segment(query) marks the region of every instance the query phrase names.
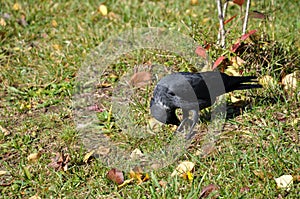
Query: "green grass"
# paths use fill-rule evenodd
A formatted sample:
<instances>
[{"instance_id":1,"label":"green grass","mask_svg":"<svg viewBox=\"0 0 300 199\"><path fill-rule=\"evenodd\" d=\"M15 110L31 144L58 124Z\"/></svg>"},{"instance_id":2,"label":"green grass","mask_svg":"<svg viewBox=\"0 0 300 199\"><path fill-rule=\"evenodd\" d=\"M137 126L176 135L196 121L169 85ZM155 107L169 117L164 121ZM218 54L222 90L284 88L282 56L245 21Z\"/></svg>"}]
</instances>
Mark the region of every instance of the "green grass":
<instances>
[{"instance_id":1,"label":"green grass","mask_svg":"<svg viewBox=\"0 0 300 199\"><path fill-rule=\"evenodd\" d=\"M83 145L79 134L75 129L72 99L77 73L89 53L96 47L111 36L134 27L159 27L171 29L188 35L201 45L216 42L218 28L217 12L213 1L199 1L198 5L191 6L189 1L121 1L117 0L103 2L115 16L103 17L97 10L101 2L89 1L36 1L18 2L22 9L14 10L14 1L0 1L0 16L6 23L0 27L0 125L9 132L0 132L0 170L8 172L0 177L0 186L1 198L27 198L36 195L42 198L198 198L203 187L209 184L218 184L220 198L276 198L280 195L287 198L297 198L300 189L299 180L300 162L299 149L299 122L300 114L299 84L295 95L285 93L280 85L249 92L239 92L243 97L245 93L252 98L241 114L228 119L212 153L202 156L196 155L205 141L201 138L194 140L188 152L178 158L176 162L162 169L150 172L150 180L138 185L134 183L120 189L106 178L106 174L111 168L96 158L86 163L83 160L87 150ZM269 1L253 1L252 9L268 14L268 20L250 19L249 30L258 29L258 34L246 52L239 54L247 63L241 70L247 73L262 76L267 74L279 80L283 74L299 70L300 63L299 59L300 45L299 33L300 27L298 1L275 0L275 6ZM111 65L107 75L102 78L108 83L113 84L120 79L108 75L122 73L141 63L159 63L178 70L185 71L194 69L177 56L159 56L162 52L139 51L120 58ZM180 160L188 160L196 163L193 183L170 175ZM140 143L145 150L153 150L153 142L163 145L172 135L169 128L163 128L163 134L148 140L126 140L129 147L136 148ZM133 108L139 124L145 125L149 119L147 101L151 94L147 92L142 93L142 103ZM56 171L48 165L60 150L71 156L67 171ZM125 138L115 133L119 125L114 123L113 117L109 121L107 115L99 115L100 127L105 130L118 141ZM289 192L276 187L275 178L287 174L298 176ZM227 41L229 46L241 35L241 25L232 26ZM211 60L229 52L212 45L209 53ZM39 151L42 155L36 163L32 163L27 160L28 155ZM202 118L198 130L203 133L210 122ZM239 12L238 6L230 6L229 16ZM18 22L24 15L28 25L22 26ZM161 180L168 182L166 188L159 185ZM240 190L246 187L250 188L246 193ZM109 112L109 103L104 109ZM128 179L128 171L124 175Z\"/></svg>"}]
</instances>

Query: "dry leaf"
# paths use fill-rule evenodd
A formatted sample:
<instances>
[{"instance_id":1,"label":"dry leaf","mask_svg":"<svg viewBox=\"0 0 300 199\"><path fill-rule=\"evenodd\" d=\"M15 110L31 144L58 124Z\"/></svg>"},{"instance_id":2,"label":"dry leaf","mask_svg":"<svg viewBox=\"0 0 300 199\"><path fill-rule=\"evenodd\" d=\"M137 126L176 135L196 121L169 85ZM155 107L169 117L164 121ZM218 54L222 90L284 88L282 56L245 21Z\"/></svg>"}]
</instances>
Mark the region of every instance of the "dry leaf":
<instances>
[{"instance_id":1,"label":"dry leaf","mask_svg":"<svg viewBox=\"0 0 300 199\"><path fill-rule=\"evenodd\" d=\"M108 179L114 182L119 185L121 185L124 181L124 179L123 172L117 169L114 168L112 169L109 171L108 171L107 175L106 175Z\"/></svg>"},{"instance_id":2,"label":"dry leaf","mask_svg":"<svg viewBox=\"0 0 300 199\"><path fill-rule=\"evenodd\" d=\"M293 91L297 89L298 79L300 78L297 78L297 71L294 71L296 72L287 75L282 79L282 83L284 86L284 88L286 91L291 90Z\"/></svg>"},{"instance_id":3,"label":"dry leaf","mask_svg":"<svg viewBox=\"0 0 300 199\"><path fill-rule=\"evenodd\" d=\"M17 11L20 10L21 10L21 5L19 3L15 3L13 6L13 10Z\"/></svg>"},{"instance_id":4,"label":"dry leaf","mask_svg":"<svg viewBox=\"0 0 300 199\"><path fill-rule=\"evenodd\" d=\"M168 183L166 181L162 180L160 180L159 183L160 186L164 188L166 187Z\"/></svg>"},{"instance_id":5,"label":"dry leaf","mask_svg":"<svg viewBox=\"0 0 300 199\"><path fill-rule=\"evenodd\" d=\"M29 199L41 199L37 194L35 195L30 197Z\"/></svg>"},{"instance_id":6,"label":"dry leaf","mask_svg":"<svg viewBox=\"0 0 300 199\"><path fill-rule=\"evenodd\" d=\"M86 154L85 155L83 159L84 164L85 163L89 162L88 161L94 153L96 151L94 150L91 151Z\"/></svg>"},{"instance_id":7,"label":"dry leaf","mask_svg":"<svg viewBox=\"0 0 300 199\"><path fill-rule=\"evenodd\" d=\"M131 182L135 180L132 178L127 180L126 180L121 184L117 187L120 188L121 188L126 185L131 183Z\"/></svg>"},{"instance_id":8,"label":"dry leaf","mask_svg":"<svg viewBox=\"0 0 300 199\"><path fill-rule=\"evenodd\" d=\"M178 175L182 176L180 177L184 177L188 174L186 173L192 171L195 165L195 163L187 161L182 161L184 162L181 162L173 172L171 175L172 177Z\"/></svg>"},{"instance_id":9,"label":"dry leaf","mask_svg":"<svg viewBox=\"0 0 300 199\"><path fill-rule=\"evenodd\" d=\"M240 75L237 68L233 66L228 66L228 67L224 72L229 75L232 76L240 76Z\"/></svg>"},{"instance_id":10,"label":"dry leaf","mask_svg":"<svg viewBox=\"0 0 300 199\"><path fill-rule=\"evenodd\" d=\"M52 168L53 168L58 171L59 170L61 170L66 171L68 168L68 164L71 158L70 158L69 154L64 154L62 151L61 153L57 152L55 157L53 159L52 157L52 162L47 165Z\"/></svg>"},{"instance_id":11,"label":"dry leaf","mask_svg":"<svg viewBox=\"0 0 300 199\"><path fill-rule=\"evenodd\" d=\"M137 148L133 150L130 155L131 159L139 159L144 156L143 155L143 154L140 149Z\"/></svg>"},{"instance_id":12,"label":"dry leaf","mask_svg":"<svg viewBox=\"0 0 300 199\"><path fill-rule=\"evenodd\" d=\"M242 6L243 5L245 0L233 0L233 3L238 4L236 5Z\"/></svg>"},{"instance_id":13,"label":"dry leaf","mask_svg":"<svg viewBox=\"0 0 300 199\"><path fill-rule=\"evenodd\" d=\"M130 84L134 86L135 87L145 87L145 86L150 84L152 79L152 76L150 72L142 71L143 72L138 72L133 75L130 80Z\"/></svg>"},{"instance_id":14,"label":"dry leaf","mask_svg":"<svg viewBox=\"0 0 300 199\"><path fill-rule=\"evenodd\" d=\"M282 176L278 177L280 178L275 178L276 183L278 188L287 188L287 190L288 192L290 188L293 183L293 176L289 175L284 175Z\"/></svg>"},{"instance_id":15,"label":"dry leaf","mask_svg":"<svg viewBox=\"0 0 300 199\"><path fill-rule=\"evenodd\" d=\"M35 153L33 153L28 156L27 159L29 162L37 162L41 155L41 153L39 152Z\"/></svg>"},{"instance_id":16,"label":"dry leaf","mask_svg":"<svg viewBox=\"0 0 300 199\"><path fill-rule=\"evenodd\" d=\"M9 131L5 128L0 125L0 131L5 135L3 136L7 136L10 135L10 131Z\"/></svg>"},{"instance_id":17,"label":"dry leaf","mask_svg":"<svg viewBox=\"0 0 300 199\"><path fill-rule=\"evenodd\" d=\"M0 26L6 26L6 23L4 19L2 18L0 18Z\"/></svg>"},{"instance_id":18,"label":"dry leaf","mask_svg":"<svg viewBox=\"0 0 300 199\"><path fill-rule=\"evenodd\" d=\"M190 4L193 5L197 5L198 4L198 0L190 0Z\"/></svg>"},{"instance_id":19,"label":"dry leaf","mask_svg":"<svg viewBox=\"0 0 300 199\"><path fill-rule=\"evenodd\" d=\"M276 81L273 79L274 78L268 75L266 75L264 76L259 79L259 83L265 87L272 88L274 88L276 84Z\"/></svg>"},{"instance_id":20,"label":"dry leaf","mask_svg":"<svg viewBox=\"0 0 300 199\"><path fill-rule=\"evenodd\" d=\"M8 172L4 170L0 170L0 176L8 174Z\"/></svg>"},{"instance_id":21,"label":"dry leaf","mask_svg":"<svg viewBox=\"0 0 300 199\"><path fill-rule=\"evenodd\" d=\"M207 58L207 56L206 49L201 46L198 46L195 51L196 54L205 59Z\"/></svg>"},{"instance_id":22,"label":"dry leaf","mask_svg":"<svg viewBox=\"0 0 300 199\"><path fill-rule=\"evenodd\" d=\"M106 16L108 13L107 7L104 5L100 5L98 9L98 11L102 16Z\"/></svg>"},{"instance_id":23,"label":"dry leaf","mask_svg":"<svg viewBox=\"0 0 300 199\"><path fill-rule=\"evenodd\" d=\"M52 20L51 23L52 27L57 27L58 25L56 21L57 20Z\"/></svg>"},{"instance_id":24,"label":"dry leaf","mask_svg":"<svg viewBox=\"0 0 300 199\"><path fill-rule=\"evenodd\" d=\"M143 176L143 172L141 168L139 167L135 167L134 169L130 171L130 178L138 181L137 182L138 184L142 184L140 183L144 182L150 179L149 175L147 173L144 175Z\"/></svg>"},{"instance_id":25,"label":"dry leaf","mask_svg":"<svg viewBox=\"0 0 300 199\"><path fill-rule=\"evenodd\" d=\"M210 185L203 187L201 192L199 198L216 198L220 195L217 193L216 193L212 196L209 195L213 192L217 192L219 189L219 187L218 186L214 184L210 184Z\"/></svg>"}]
</instances>

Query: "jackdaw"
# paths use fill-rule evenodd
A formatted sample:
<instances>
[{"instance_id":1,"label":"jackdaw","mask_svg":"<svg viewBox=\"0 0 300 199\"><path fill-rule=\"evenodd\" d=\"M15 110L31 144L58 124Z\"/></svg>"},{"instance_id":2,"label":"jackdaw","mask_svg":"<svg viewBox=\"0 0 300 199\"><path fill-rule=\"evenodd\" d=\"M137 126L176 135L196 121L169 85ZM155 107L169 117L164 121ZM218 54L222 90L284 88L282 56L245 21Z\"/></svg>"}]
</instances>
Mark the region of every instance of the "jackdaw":
<instances>
[{"instance_id":1,"label":"jackdaw","mask_svg":"<svg viewBox=\"0 0 300 199\"><path fill-rule=\"evenodd\" d=\"M159 121L166 124L171 124L179 126L178 128L179 132L183 124L189 120L191 122L190 133L192 131L199 118L198 111L211 106L216 101L216 97L231 91L257 88L261 88L262 86L256 82L257 77L253 76L230 76L224 73L218 72L203 72L199 73L179 72L164 76L157 84L154 90L153 96L150 102L150 107L152 116ZM178 108L182 109L183 119L181 123L175 112ZM192 121L188 119L190 110L193 114Z\"/></svg>"}]
</instances>

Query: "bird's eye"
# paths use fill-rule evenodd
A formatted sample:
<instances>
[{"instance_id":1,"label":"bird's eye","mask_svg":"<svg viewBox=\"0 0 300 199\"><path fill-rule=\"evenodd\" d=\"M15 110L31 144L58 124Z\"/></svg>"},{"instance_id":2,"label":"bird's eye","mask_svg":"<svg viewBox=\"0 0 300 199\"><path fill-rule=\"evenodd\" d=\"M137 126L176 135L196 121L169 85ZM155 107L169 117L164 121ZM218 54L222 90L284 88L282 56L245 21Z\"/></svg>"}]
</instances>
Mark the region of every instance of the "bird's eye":
<instances>
[{"instance_id":1,"label":"bird's eye","mask_svg":"<svg viewBox=\"0 0 300 199\"><path fill-rule=\"evenodd\" d=\"M175 96L175 93L171 91L168 92L168 94L172 95L170 96Z\"/></svg>"}]
</instances>

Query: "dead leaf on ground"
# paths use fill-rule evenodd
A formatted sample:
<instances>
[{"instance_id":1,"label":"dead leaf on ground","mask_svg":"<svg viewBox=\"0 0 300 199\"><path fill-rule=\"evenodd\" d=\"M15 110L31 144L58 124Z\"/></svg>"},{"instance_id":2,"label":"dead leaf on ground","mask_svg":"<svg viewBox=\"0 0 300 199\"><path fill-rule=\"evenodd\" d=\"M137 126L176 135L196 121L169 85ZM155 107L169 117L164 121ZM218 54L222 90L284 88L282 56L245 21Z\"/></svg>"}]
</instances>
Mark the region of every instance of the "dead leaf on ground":
<instances>
[{"instance_id":1,"label":"dead leaf on ground","mask_svg":"<svg viewBox=\"0 0 300 199\"><path fill-rule=\"evenodd\" d=\"M41 156L41 152L38 152L30 154L27 158L28 161L33 163L38 161L38 160Z\"/></svg>"},{"instance_id":2,"label":"dead leaf on ground","mask_svg":"<svg viewBox=\"0 0 300 199\"><path fill-rule=\"evenodd\" d=\"M264 76L259 79L259 83L265 87L268 88L274 88L276 84L276 82L273 77L269 76L270 75L266 75Z\"/></svg>"},{"instance_id":3,"label":"dead leaf on ground","mask_svg":"<svg viewBox=\"0 0 300 199\"><path fill-rule=\"evenodd\" d=\"M143 157L144 156L140 149L137 148L135 149L131 152L130 157L132 159L139 159Z\"/></svg>"},{"instance_id":4,"label":"dead leaf on ground","mask_svg":"<svg viewBox=\"0 0 300 199\"><path fill-rule=\"evenodd\" d=\"M284 90L289 91L295 91L297 88L297 84L299 83L298 80L299 78L300 76L300 72L298 77L297 78L298 74L296 70L295 72L287 75L282 79L282 83L284 86Z\"/></svg>"},{"instance_id":5,"label":"dead leaf on ground","mask_svg":"<svg viewBox=\"0 0 300 199\"><path fill-rule=\"evenodd\" d=\"M201 192L199 198L217 198L219 197L219 193L217 193L219 189L219 187L218 186L214 184L210 184L210 185L203 187ZM214 193L214 195L212 195L210 194Z\"/></svg>"},{"instance_id":6,"label":"dead leaf on ground","mask_svg":"<svg viewBox=\"0 0 300 199\"><path fill-rule=\"evenodd\" d=\"M138 184L142 184L141 183L146 181L150 179L149 175L147 174L149 173L143 174L142 168L141 170L141 167L135 167L134 169L130 171L130 178L136 180Z\"/></svg>"},{"instance_id":7,"label":"dead leaf on ground","mask_svg":"<svg viewBox=\"0 0 300 199\"><path fill-rule=\"evenodd\" d=\"M0 125L0 131L5 135L3 136L7 136L10 135L10 131L9 131L5 128Z\"/></svg>"},{"instance_id":8,"label":"dead leaf on ground","mask_svg":"<svg viewBox=\"0 0 300 199\"><path fill-rule=\"evenodd\" d=\"M53 168L57 171L61 170L66 171L67 171L68 167L68 164L71 158L70 158L69 154L64 154L62 151L61 153L57 152L55 157L51 159L53 161L47 165L52 168Z\"/></svg>"},{"instance_id":9,"label":"dead leaf on ground","mask_svg":"<svg viewBox=\"0 0 300 199\"><path fill-rule=\"evenodd\" d=\"M91 151L86 154L85 155L83 159L83 162L86 163L92 158L90 157L93 157L94 152L95 154L95 150L93 150Z\"/></svg>"},{"instance_id":10,"label":"dead leaf on ground","mask_svg":"<svg viewBox=\"0 0 300 199\"><path fill-rule=\"evenodd\" d=\"M289 175L283 175L277 178L275 178L276 183L278 188L286 188L287 190L288 191L289 191L291 186L292 186L293 182L293 176Z\"/></svg>"},{"instance_id":11,"label":"dead leaf on ground","mask_svg":"<svg viewBox=\"0 0 300 199\"><path fill-rule=\"evenodd\" d=\"M195 51L196 54L205 59L207 58L207 56L206 49L201 46L198 46Z\"/></svg>"},{"instance_id":12,"label":"dead leaf on ground","mask_svg":"<svg viewBox=\"0 0 300 199\"><path fill-rule=\"evenodd\" d=\"M171 177L178 175L181 177L183 177L185 179L189 179L191 182L193 179L193 175L192 177L191 171L194 169L195 163L188 161L184 161L180 163L176 168L171 175Z\"/></svg>"},{"instance_id":13,"label":"dead leaf on ground","mask_svg":"<svg viewBox=\"0 0 300 199\"><path fill-rule=\"evenodd\" d=\"M124 181L124 177L123 172L115 168L114 168L110 170L109 170L106 176L107 176L108 179L114 182L119 185L121 185Z\"/></svg>"},{"instance_id":14,"label":"dead leaf on ground","mask_svg":"<svg viewBox=\"0 0 300 199\"><path fill-rule=\"evenodd\" d=\"M102 4L102 5L99 6L98 11L102 16L106 16L108 13L107 7L106 6Z\"/></svg>"},{"instance_id":15,"label":"dead leaf on ground","mask_svg":"<svg viewBox=\"0 0 300 199\"><path fill-rule=\"evenodd\" d=\"M141 71L143 72L138 72L133 75L130 80L130 84L135 87L139 87L138 88L144 87L150 84L152 79L152 77L151 73L146 71Z\"/></svg>"}]
</instances>

